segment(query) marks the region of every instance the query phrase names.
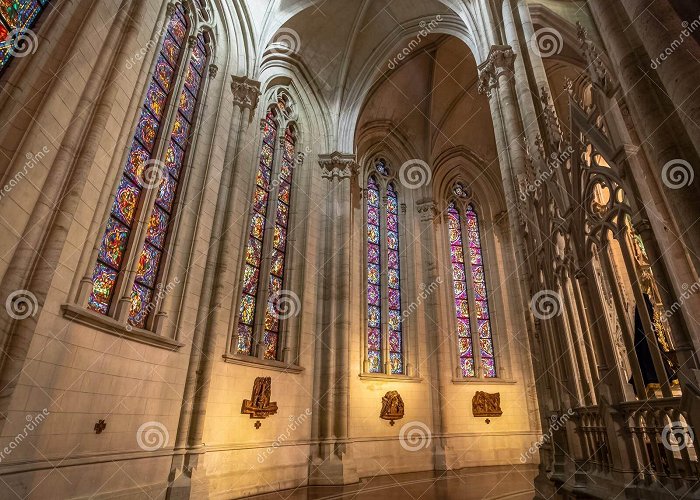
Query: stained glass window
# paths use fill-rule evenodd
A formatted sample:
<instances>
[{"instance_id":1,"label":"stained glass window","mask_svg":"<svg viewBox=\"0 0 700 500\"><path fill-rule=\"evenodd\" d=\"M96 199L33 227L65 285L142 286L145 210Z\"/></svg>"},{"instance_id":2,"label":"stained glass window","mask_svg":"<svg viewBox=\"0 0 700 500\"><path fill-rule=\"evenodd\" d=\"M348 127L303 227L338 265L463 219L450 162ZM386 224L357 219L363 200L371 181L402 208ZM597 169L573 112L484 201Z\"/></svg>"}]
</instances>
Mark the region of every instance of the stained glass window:
<instances>
[{"instance_id":1,"label":"stained glass window","mask_svg":"<svg viewBox=\"0 0 700 500\"><path fill-rule=\"evenodd\" d=\"M367 194L367 215L368 267L367 300L368 335L368 356L370 373L378 373L382 371L382 317L381 294L381 261L380 256L381 252L380 235L380 194L379 187L374 177L370 177L368 181Z\"/></svg>"},{"instance_id":2,"label":"stained glass window","mask_svg":"<svg viewBox=\"0 0 700 500\"><path fill-rule=\"evenodd\" d=\"M275 146L277 135L277 123L274 115L271 110L264 119L263 134L263 140L256 178L256 184L252 202L252 213L245 253L245 259L241 299L239 309L239 319L237 327L237 345L233 348L238 354L252 355L254 348L253 341L256 313L256 303L260 281L264 240L263 239L270 192L272 188L271 179ZM274 250L284 252L286 245L286 226L276 225L274 232ZM281 273L283 264L277 270ZM272 280L272 272L269 280ZM269 325L275 327L279 325ZM291 174L289 180L291 182Z\"/></svg>"},{"instance_id":3,"label":"stained glass window","mask_svg":"<svg viewBox=\"0 0 700 500\"><path fill-rule=\"evenodd\" d=\"M475 308L475 316L477 324L480 349L480 358L484 377L496 377L496 372L487 294L478 218L472 206L469 206L466 212L466 223L468 240Z\"/></svg>"},{"instance_id":4,"label":"stained glass window","mask_svg":"<svg viewBox=\"0 0 700 500\"><path fill-rule=\"evenodd\" d=\"M36 36L28 32L48 4L50 0L0 0L0 73L7 66L13 55L25 54L32 50L37 42Z\"/></svg>"},{"instance_id":5,"label":"stained glass window","mask_svg":"<svg viewBox=\"0 0 700 500\"><path fill-rule=\"evenodd\" d=\"M190 63L184 68L186 81L192 79L187 75L196 74L194 86L183 86L179 99L173 98L175 77L180 72L186 49L185 42L188 29L188 23L183 7L178 5L168 23L167 29L157 57L125 165L102 240L93 274L93 289L88 300L88 309L104 314L108 314L128 246L141 205L143 193L151 189L155 191L155 204L147 223L145 242L140 250L135 280L131 293L131 307L128 321L133 326L144 327L154 305L160 265L163 261L168 228L173 217L174 205L185 155L190 138L204 67L202 60L208 52L203 34L198 36L193 51L199 54L190 58ZM164 157L160 160L155 157L157 140L167 132L163 123L166 116L166 105L178 105Z\"/></svg>"},{"instance_id":6,"label":"stained glass window","mask_svg":"<svg viewBox=\"0 0 700 500\"><path fill-rule=\"evenodd\" d=\"M370 373L384 373L385 355L388 359L388 369L391 374L404 374L403 348L399 238L399 206L398 195L394 185L390 183L386 188L383 207L380 202L382 190L375 175L368 177L366 206L367 216L367 347L368 369ZM380 172L387 172L385 164L381 162L374 166Z\"/></svg>"},{"instance_id":7,"label":"stained glass window","mask_svg":"<svg viewBox=\"0 0 700 500\"><path fill-rule=\"evenodd\" d=\"M290 204L290 196L294 167L295 140L290 127L287 127L283 143L281 168L279 176L276 214L274 224L274 234L281 236L274 238L271 260L268 289L268 301L265 313L264 328L264 359L276 359L280 329L280 318L284 315L280 308L281 293L284 288L284 277L286 254L286 240L280 235L286 235L288 231Z\"/></svg>"},{"instance_id":8,"label":"stained glass window","mask_svg":"<svg viewBox=\"0 0 700 500\"><path fill-rule=\"evenodd\" d=\"M403 374L401 302L399 248L398 196L392 183L388 185L387 192L387 204L386 208L387 224L387 277L388 299L388 340L390 369L392 374Z\"/></svg>"},{"instance_id":9,"label":"stained glass window","mask_svg":"<svg viewBox=\"0 0 700 500\"><path fill-rule=\"evenodd\" d=\"M204 64L193 55L196 51L205 61L207 52L204 35L198 34L193 50L193 54L187 67L185 81L189 80L189 75L196 75L196 85L190 86L185 84L177 101L178 109L166 152L165 165L158 188L157 195L149 223L146 239L140 253L135 281L131 295L131 306L128 320L131 325L144 328L157 300L156 293L157 278L165 250L165 241L169 224L173 217L173 207L179 184L183 161L190 143L194 112L198 99L203 78ZM171 24L171 33L176 43L181 43L185 36L185 24L175 15L176 22Z\"/></svg>"},{"instance_id":10,"label":"stained glass window","mask_svg":"<svg viewBox=\"0 0 700 500\"><path fill-rule=\"evenodd\" d=\"M463 218L454 203L450 203L447 209L450 250L457 328L457 336L461 370L464 377L475 377L477 373L475 360L480 359L483 377L496 377L496 371L489 313L478 219L473 207L469 206ZM468 278L465 256L469 258L469 267L475 311L470 315ZM479 351L478 356L474 349L475 338L472 334L472 325L477 327ZM466 230L466 247L463 236Z\"/></svg>"}]
</instances>

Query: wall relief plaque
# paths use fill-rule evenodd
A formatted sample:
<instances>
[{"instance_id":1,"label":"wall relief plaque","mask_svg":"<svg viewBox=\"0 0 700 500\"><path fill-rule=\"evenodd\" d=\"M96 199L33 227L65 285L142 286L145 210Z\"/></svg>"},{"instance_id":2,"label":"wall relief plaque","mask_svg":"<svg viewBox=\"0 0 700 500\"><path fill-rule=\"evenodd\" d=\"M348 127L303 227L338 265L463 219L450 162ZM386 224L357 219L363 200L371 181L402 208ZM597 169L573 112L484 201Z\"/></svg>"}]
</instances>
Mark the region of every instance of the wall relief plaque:
<instances>
[{"instance_id":1,"label":"wall relief plaque","mask_svg":"<svg viewBox=\"0 0 700 500\"><path fill-rule=\"evenodd\" d=\"M389 420L391 425L394 426L394 421L404 418L404 403L400 395L397 391L389 391L383 396L380 417L385 420Z\"/></svg>"},{"instance_id":2,"label":"wall relief plaque","mask_svg":"<svg viewBox=\"0 0 700 500\"><path fill-rule=\"evenodd\" d=\"M277 413L278 407L276 402L271 402L271 377L257 377L254 382L251 398L250 400L243 400L241 414L249 414L251 419L264 419ZM255 425L256 429L261 426L259 420Z\"/></svg>"},{"instance_id":3,"label":"wall relief plaque","mask_svg":"<svg viewBox=\"0 0 700 500\"><path fill-rule=\"evenodd\" d=\"M503 415L500 405L500 393L491 394L481 391L477 391L472 400L472 406L473 416L478 417L495 417Z\"/></svg>"}]
</instances>

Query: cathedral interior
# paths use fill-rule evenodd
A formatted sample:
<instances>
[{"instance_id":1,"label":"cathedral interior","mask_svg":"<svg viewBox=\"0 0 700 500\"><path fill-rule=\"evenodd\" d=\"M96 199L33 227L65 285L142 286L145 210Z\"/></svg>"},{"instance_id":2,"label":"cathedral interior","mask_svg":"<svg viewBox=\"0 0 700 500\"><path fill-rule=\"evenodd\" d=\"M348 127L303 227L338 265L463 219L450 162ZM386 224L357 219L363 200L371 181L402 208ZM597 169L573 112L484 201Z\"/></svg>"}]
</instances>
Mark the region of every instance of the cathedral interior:
<instances>
[{"instance_id":1,"label":"cathedral interior","mask_svg":"<svg viewBox=\"0 0 700 500\"><path fill-rule=\"evenodd\" d=\"M257 499L261 500L384 499L700 499L700 470L693 432L700 423L700 183L694 176L700 165L700 3L696 0L0 0L0 411L0 499Z\"/></svg>"}]
</instances>

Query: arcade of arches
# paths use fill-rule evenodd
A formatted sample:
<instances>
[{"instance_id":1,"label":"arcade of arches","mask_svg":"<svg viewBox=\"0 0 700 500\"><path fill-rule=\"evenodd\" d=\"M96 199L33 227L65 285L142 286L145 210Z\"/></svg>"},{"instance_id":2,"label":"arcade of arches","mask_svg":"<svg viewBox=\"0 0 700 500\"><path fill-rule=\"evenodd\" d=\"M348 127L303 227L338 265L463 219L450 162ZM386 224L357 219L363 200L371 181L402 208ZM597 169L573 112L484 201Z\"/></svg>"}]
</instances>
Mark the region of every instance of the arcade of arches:
<instances>
[{"instance_id":1,"label":"arcade of arches","mask_svg":"<svg viewBox=\"0 0 700 500\"><path fill-rule=\"evenodd\" d=\"M700 425L700 181L700 4L686 0L0 0L0 499L365 498L608 498L653 499L700 498L700 472L693 428Z\"/></svg>"}]
</instances>

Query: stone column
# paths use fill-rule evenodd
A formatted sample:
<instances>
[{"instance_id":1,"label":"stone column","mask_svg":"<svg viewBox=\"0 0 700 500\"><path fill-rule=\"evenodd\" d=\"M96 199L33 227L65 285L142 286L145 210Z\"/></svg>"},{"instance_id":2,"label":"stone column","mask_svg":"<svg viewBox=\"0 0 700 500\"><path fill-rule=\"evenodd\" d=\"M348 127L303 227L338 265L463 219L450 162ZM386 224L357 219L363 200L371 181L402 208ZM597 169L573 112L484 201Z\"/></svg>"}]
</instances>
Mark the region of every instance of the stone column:
<instances>
[{"instance_id":1,"label":"stone column","mask_svg":"<svg viewBox=\"0 0 700 500\"><path fill-rule=\"evenodd\" d=\"M651 61L649 66L656 71L663 84L668 95L677 111L678 117L685 127L686 131L696 150L700 155L700 88L697 84L700 74L700 46L693 36L690 22L697 29L698 17L682 21L668 0L622 0L621 2Z\"/></svg>"},{"instance_id":2,"label":"stone column","mask_svg":"<svg viewBox=\"0 0 700 500\"><path fill-rule=\"evenodd\" d=\"M605 44L615 73L619 80L619 89L627 102L634 124L638 127L642 144L651 160L654 177L651 181L657 183L662 189L662 194L681 232L686 247L692 249L700 248L700 232L695 227L697 215L700 211L700 197L698 193L698 181L683 186L682 179L673 177L664 167L669 165L684 168L678 161L689 162L692 171L700 168L700 157L687 137L683 128L678 126L678 122L668 118L676 112L665 93L659 93L658 85L639 63L639 41L628 39L627 15L620 3L607 0L589 0L588 5ZM700 259L694 251L688 253L696 269L700 269Z\"/></svg>"},{"instance_id":3,"label":"stone column","mask_svg":"<svg viewBox=\"0 0 700 500\"><path fill-rule=\"evenodd\" d=\"M194 482L192 477L196 471L200 456L206 451L202 441L214 359L219 359L215 352L217 335L226 334L226 328L217 328L222 325L226 326L228 317L222 304L230 297L230 291L233 281L232 275L237 264L232 260L231 251L236 245L231 225L235 223L234 206L239 200L232 196L234 172L240 167L248 168L240 159L248 158L239 153L244 149L242 142L250 125L251 112L257 107L260 83L244 77L232 77L233 111L221 178L203 286L203 290L210 290L209 301L202 301L193 340L176 441L176 447L187 451L183 454L178 454L173 460L167 499L189 498Z\"/></svg>"},{"instance_id":4,"label":"stone column","mask_svg":"<svg viewBox=\"0 0 700 500\"><path fill-rule=\"evenodd\" d=\"M436 438L433 442L434 470L448 470L443 435L446 431L444 415L446 405L444 387L451 382L441 377L440 360L445 359L450 355L441 352L441 348L446 345L442 339L449 338L448 334L440 329L440 306L438 293L431 293L425 303L425 313L423 330L428 336L428 371L431 382L432 433ZM436 242L436 225L439 221L440 214L436 203L431 200L421 200L416 206L420 219L421 257L424 282L430 284L437 283L440 278L438 267L439 260Z\"/></svg>"},{"instance_id":5,"label":"stone column","mask_svg":"<svg viewBox=\"0 0 700 500\"><path fill-rule=\"evenodd\" d=\"M312 445L309 473L309 485L350 484L359 480L351 451L348 447L349 395L349 348L350 326L349 306L352 283L350 255L351 247L351 235L352 193L360 190L356 185L358 167L353 154L335 153L319 156L321 174L325 182L324 253L326 257L324 269L321 327L317 344L315 364L316 378L314 386L318 391L314 396L315 402L313 426L313 434L318 443Z\"/></svg>"}]
</instances>

